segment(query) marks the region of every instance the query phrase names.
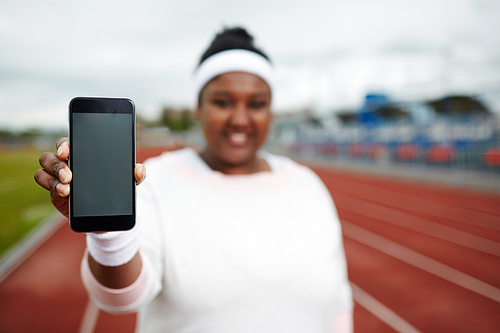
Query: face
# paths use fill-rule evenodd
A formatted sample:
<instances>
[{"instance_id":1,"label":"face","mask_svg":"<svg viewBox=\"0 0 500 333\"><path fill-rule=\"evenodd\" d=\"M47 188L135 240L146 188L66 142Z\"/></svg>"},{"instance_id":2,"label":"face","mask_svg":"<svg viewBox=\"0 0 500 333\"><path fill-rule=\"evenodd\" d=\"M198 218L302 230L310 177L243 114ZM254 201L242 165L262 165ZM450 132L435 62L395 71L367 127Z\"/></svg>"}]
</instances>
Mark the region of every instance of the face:
<instances>
[{"instance_id":1,"label":"face","mask_svg":"<svg viewBox=\"0 0 500 333\"><path fill-rule=\"evenodd\" d=\"M232 173L231 168L250 172L259 163L255 154L265 141L272 116L270 110L271 93L268 85L259 77L251 74L239 72L233 72L220 75L208 83L202 91L198 108L195 112L194 117L199 120L206 140L206 149L202 152L202 156L213 169L223 170L229 168L228 173Z\"/></svg>"}]
</instances>

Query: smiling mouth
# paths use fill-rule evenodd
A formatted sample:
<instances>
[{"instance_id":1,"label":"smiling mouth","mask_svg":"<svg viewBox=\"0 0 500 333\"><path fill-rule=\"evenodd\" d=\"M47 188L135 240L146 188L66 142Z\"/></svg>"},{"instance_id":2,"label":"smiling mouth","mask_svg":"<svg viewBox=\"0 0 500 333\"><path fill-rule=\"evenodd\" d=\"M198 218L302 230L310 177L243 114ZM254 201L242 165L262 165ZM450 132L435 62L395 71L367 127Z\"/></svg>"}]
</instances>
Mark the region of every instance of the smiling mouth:
<instances>
[{"instance_id":1,"label":"smiling mouth","mask_svg":"<svg viewBox=\"0 0 500 333\"><path fill-rule=\"evenodd\" d=\"M249 135L245 133L230 133L228 136L229 142L233 145L237 146L241 146L245 145L248 141L249 139Z\"/></svg>"}]
</instances>

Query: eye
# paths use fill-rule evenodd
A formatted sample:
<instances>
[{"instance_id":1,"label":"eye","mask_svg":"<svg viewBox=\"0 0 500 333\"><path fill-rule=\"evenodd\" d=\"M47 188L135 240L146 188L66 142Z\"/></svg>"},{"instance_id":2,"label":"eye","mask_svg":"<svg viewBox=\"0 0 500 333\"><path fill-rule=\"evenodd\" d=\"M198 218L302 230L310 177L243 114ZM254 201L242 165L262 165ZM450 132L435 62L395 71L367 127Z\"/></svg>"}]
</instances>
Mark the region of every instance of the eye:
<instances>
[{"instance_id":1,"label":"eye","mask_svg":"<svg viewBox=\"0 0 500 333\"><path fill-rule=\"evenodd\" d=\"M214 101L213 99L213 104L214 104L219 107L224 108L228 108L232 106L232 101L228 99L215 99Z\"/></svg>"},{"instance_id":2,"label":"eye","mask_svg":"<svg viewBox=\"0 0 500 333\"><path fill-rule=\"evenodd\" d=\"M267 106L267 102L265 101L255 100L257 101L251 101L248 103L248 107L252 109L261 109Z\"/></svg>"}]
</instances>

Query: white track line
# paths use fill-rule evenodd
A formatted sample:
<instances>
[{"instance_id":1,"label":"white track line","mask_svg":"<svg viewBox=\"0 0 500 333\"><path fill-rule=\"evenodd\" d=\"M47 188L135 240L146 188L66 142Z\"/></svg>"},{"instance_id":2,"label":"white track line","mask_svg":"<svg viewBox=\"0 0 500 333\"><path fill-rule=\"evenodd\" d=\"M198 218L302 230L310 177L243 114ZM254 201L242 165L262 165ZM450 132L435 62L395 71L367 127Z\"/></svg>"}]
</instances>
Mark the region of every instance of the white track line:
<instances>
[{"instance_id":1,"label":"white track line","mask_svg":"<svg viewBox=\"0 0 500 333\"><path fill-rule=\"evenodd\" d=\"M336 198L336 203L338 207L361 215L376 219L428 235L463 246L497 256L500 256L500 243L459 230L406 213L390 208L359 199L349 197L339 194Z\"/></svg>"},{"instance_id":2,"label":"white track line","mask_svg":"<svg viewBox=\"0 0 500 333\"><path fill-rule=\"evenodd\" d=\"M42 222L30 232L17 244L4 255L0 261L0 283L4 280L18 267L48 239L60 228L64 225L64 219L61 214L56 213L46 220Z\"/></svg>"},{"instance_id":3,"label":"white track line","mask_svg":"<svg viewBox=\"0 0 500 333\"><path fill-rule=\"evenodd\" d=\"M410 324L387 307L374 298L354 283L350 282L352 288L354 300L361 306L371 313L380 320L398 332L411 333L420 333L420 331Z\"/></svg>"},{"instance_id":4,"label":"white track line","mask_svg":"<svg viewBox=\"0 0 500 333\"><path fill-rule=\"evenodd\" d=\"M343 232L345 236L369 246L400 260L457 285L500 303L500 289L497 288L448 266L428 257L369 231L349 222L342 220Z\"/></svg>"},{"instance_id":5,"label":"white track line","mask_svg":"<svg viewBox=\"0 0 500 333\"><path fill-rule=\"evenodd\" d=\"M94 331L95 326L97 322L99 314L99 310L100 311L93 301L89 298L89 299L86 306L81 324L78 332L81 333L93 333Z\"/></svg>"},{"instance_id":6,"label":"white track line","mask_svg":"<svg viewBox=\"0 0 500 333\"><path fill-rule=\"evenodd\" d=\"M334 178L335 183L344 184L349 190L356 192L356 198L365 199L383 204L416 212L422 212L426 214L442 218L450 219L456 221L495 230L500 230L500 217L492 214L461 207L451 205L427 199L400 193L391 190L383 189L373 186L342 179ZM360 197L367 191L374 193L369 198L365 196L364 198ZM337 192L333 187L334 193L352 196L351 194Z\"/></svg>"}]
</instances>

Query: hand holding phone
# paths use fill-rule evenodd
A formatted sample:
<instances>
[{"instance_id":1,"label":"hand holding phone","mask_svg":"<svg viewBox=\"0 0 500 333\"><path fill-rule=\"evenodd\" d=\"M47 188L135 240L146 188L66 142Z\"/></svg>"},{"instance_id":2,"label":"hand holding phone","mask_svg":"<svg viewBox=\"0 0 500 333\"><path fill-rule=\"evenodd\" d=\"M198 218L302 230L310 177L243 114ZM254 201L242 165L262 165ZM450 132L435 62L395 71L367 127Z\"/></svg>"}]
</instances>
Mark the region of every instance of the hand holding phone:
<instances>
[{"instance_id":1,"label":"hand holding phone","mask_svg":"<svg viewBox=\"0 0 500 333\"><path fill-rule=\"evenodd\" d=\"M57 154L50 152L45 152L40 156L39 162L43 168L36 171L34 177L35 181L42 187L50 192L51 201L57 210L64 216L69 217L69 198L72 191L69 184L72 180L73 174L68 165L71 149L67 138L60 138L56 143ZM120 223L114 224L105 223L98 226L99 228L93 230L92 223L89 225L78 225L83 221L76 221L72 218L71 220L76 222L76 225L70 225L77 231L87 232L96 231L111 231L117 229L124 229ZM145 177L145 167L141 164L135 164L134 173L135 182L131 183L139 184ZM126 133L129 130L135 144L135 123L133 127L127 127ZM98 220L98 216L90 216L86 217L92 220ZM102 174L98 167L97 174ZM135 146L130 149L135 151ZM127 183L130 181L127 175ZM136 188L131 186L130 188Z\"/></svg>"}]
</instances>

